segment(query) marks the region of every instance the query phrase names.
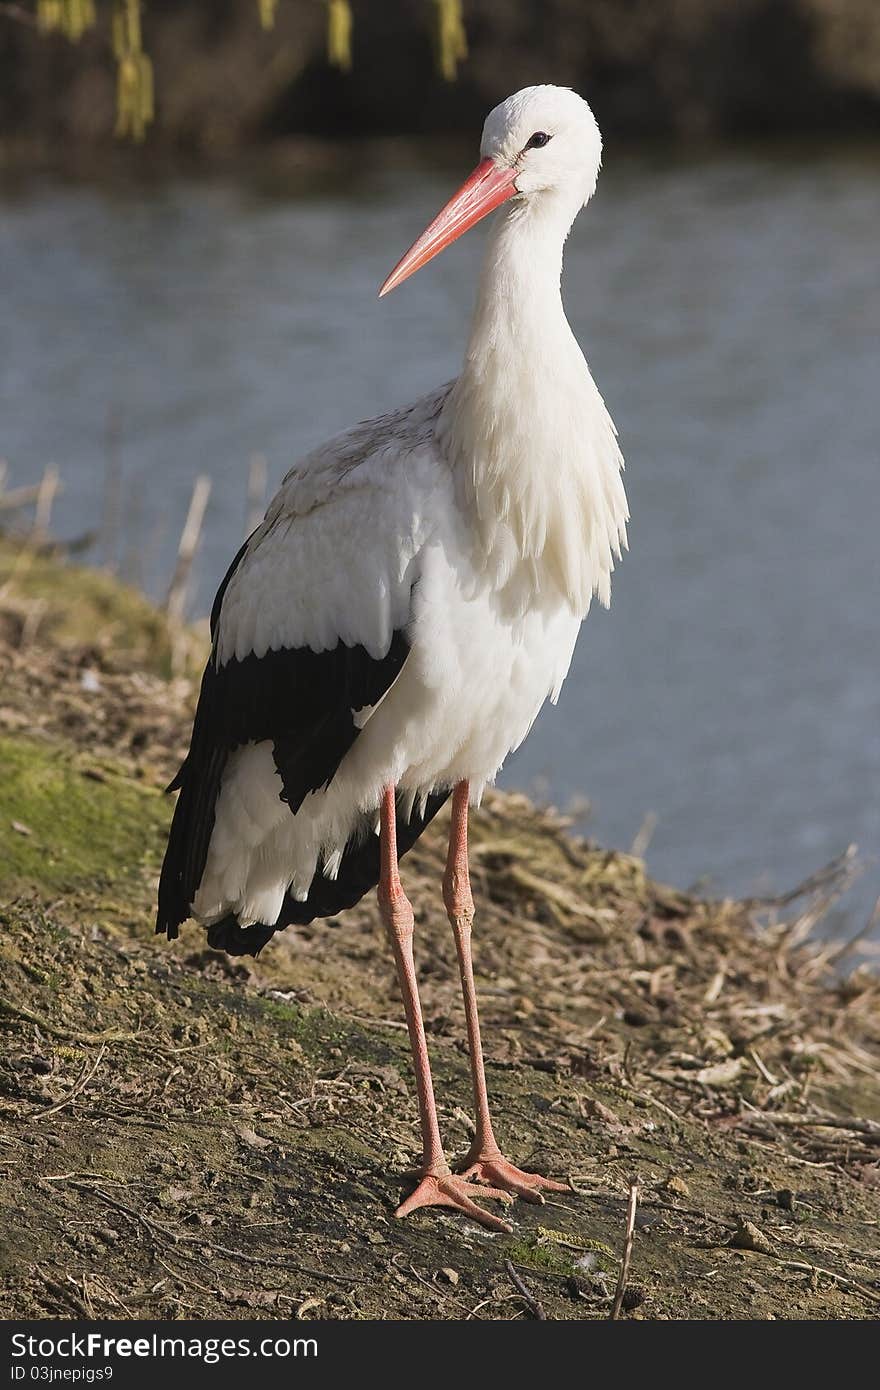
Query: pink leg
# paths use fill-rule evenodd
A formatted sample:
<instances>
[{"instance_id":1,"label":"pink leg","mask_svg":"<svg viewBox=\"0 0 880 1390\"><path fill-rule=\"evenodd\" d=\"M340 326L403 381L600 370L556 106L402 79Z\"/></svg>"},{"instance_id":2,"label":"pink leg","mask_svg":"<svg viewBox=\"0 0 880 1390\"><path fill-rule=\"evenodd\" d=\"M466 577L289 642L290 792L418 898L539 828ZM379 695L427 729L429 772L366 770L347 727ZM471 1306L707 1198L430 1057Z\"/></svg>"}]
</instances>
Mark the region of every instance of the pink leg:
<instances>
[{"instance_id":1,"label":"pink leg","mask_svg":"<svg viewBox=\"0 0 880 1390\"><path fill-rule=\"evenodd\" d=\"M516 1168L502 1155L494 1135L489 1109L471 952L471 941L474 907L469 880L468 857L468 814L469 784L465 780L456 785L453 796L452 821L444 886L444 900L454 934L460 970L466 1017L476 1115L476 1132L472 1146L461 1167L461 1176L489 1183L535 1202L542 1202L541 1188L569 1192L568 1186Z\"/></svg>"},{"instance_id":2,"label":"pink leg","mask_svg":"<svg viewBox=\"0 0 880 1390\"><path fill-rule=\"evenodd\" d=\"M414 912L400 884L396 842L395 790L389 786L383 794L380 813L380 846L381 864L378 897L380 912L390 938L402 994L414 1064L423 1144L423 1155L417 1188L397 1209L396 1215L402 1218L418 1207L435 1205L456 1207L476 1221L492 1230L509 1231L510 1226L472 1201L473 1195L506 1198L507 1192L488 1189L477 1191L464 1180L451 1173L442 1148L425 1034L413 957Z\"/></svg>"}]
</instances>

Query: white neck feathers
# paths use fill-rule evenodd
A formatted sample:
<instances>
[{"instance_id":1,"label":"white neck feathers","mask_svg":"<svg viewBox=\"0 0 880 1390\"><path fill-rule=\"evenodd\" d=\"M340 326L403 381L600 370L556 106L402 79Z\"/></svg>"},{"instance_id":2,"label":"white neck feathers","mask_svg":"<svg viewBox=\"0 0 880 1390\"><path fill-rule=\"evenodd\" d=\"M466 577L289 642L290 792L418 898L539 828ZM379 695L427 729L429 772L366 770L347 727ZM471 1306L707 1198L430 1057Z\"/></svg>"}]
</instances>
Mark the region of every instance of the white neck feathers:
<instances>
[{"instance_id":1,"label":"white neck feathers","mask_svg":"<svg viewBox=\"0 0 880 1390\"><path fill-rule=\"evenodd\" d=\"M607 606L614 559L626 544L627 505L620 474L622 460L613 425L563 311L560 290L563 242L572 218L562 202L551 195L534 204L513 202L498 216L490 236L463 370L450 392L439 423L439 438L456 472L460 495L476 525L480 557L498 587L526 588L525 602L551 588L559 592L578 615L586 615L593 593Z\"/></svg>"}]
</instances>

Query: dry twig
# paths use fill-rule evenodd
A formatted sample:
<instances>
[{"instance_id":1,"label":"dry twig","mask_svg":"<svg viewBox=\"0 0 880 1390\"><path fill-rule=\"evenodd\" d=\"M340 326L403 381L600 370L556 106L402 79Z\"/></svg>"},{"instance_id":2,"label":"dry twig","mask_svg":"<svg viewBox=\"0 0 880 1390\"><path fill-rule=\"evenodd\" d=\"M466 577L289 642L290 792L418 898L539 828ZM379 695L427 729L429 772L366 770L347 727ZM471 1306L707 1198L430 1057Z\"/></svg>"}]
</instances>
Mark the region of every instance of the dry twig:
<instances>
[{"instance_id":1,"label":"dry twig","mask_svg":"<svg viewBox=\"0 0 880 1390\"><path fill-rule=\"evenodd\" d=\"M522 1296L529 1309L538 1320L547 1320L547 1315L541 1303L518 1273L510 1260L505 1260L505 1269L511 1281Z\"/></svg>"},{"instance_id":2,"label":"dry twig","mask_svg":"<svg viewBox=\"0 0 880 1390\"><path fill-rule=\"evenodd\" d=\"M30 1120L38 1120L56 1113L72 1102L77 1096L83 1092L95 1074L106 1051L106 1044L102 1043L98 1054L90 1070L87 1062L79 1078L70 1092L65 1098L46 1109L30 1116Z\"/></svg>"},{"instance_id":3,"label":"dry twig","mask_svg":"<svg viewBox=\"0 0 880 1390\"><path fill-rule=\"evenodd\" d=\"M630 1188L626 1222L625 1244L615 1296L610 1316L611 1321L619 1319L625 1294L634 1238L635 1222L639 1191L638 1184L634 1182Z\"/></svg>"}]
</instances>

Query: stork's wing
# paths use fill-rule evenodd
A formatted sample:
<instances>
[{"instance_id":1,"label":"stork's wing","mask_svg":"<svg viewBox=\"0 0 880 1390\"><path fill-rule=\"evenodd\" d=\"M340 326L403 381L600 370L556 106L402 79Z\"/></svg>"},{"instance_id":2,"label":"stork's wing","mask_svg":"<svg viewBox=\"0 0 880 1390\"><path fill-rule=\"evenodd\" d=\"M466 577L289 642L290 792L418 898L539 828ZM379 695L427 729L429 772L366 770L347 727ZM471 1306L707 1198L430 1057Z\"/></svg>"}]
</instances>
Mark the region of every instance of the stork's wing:
<instances>
[{"instance_id":1,"label":"stork's wing","mask_svg":"<svg viewBox=\"0 0 880 1390\"><path fill-rule=\"evenodd\" d=\"M160 881L157 929L173 937L190 910L204 872L224 767L230 754L243 744L270 741L283 798L295 814L309 793L326 788L358 736L368 708L378 704L397 678L409 654L408 626L421 542L417 508L398 480L362 469L336 477L332 489L316 470L290 475L263 523L239 551L217 594L212 613L212 652L203 677L189 754L169 790L180 790ZM310 903L304 920L346 906L340 884L338 905Z\"/></svg>"}]
</instances>

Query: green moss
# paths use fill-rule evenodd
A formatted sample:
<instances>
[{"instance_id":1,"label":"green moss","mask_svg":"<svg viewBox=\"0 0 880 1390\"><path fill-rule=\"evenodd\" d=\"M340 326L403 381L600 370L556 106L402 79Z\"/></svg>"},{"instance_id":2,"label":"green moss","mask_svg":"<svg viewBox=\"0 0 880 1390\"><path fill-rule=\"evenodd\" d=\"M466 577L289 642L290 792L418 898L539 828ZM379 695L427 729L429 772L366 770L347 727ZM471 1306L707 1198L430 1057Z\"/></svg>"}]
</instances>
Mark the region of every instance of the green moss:
<instances>
[{"instance_id":1,"label":"green moss","mask_svg":"<svg viewBox=\"0 0 880 1390\"><path fill-rule=\"evenodd\" d=\"M260 999L259 1004L259 1012L268 1019L275 1019L288 1024L295 1028L301 1023L302 1009L298 1005L277 1000L269 999Z\"/></svg>"},{"instance_id":2,"label":"green moss","mask_svg":"<svg viewBox=\"0 0 880 1390\"><path fill-rule=\"evenodd\" d=\"M573 1253L556 1244L534 1239L526 1238L511 1242L508 1257L514 1265L519 1265L538 1271L563 1275L569 1275L575 1272Z\"/></svg>"},{"instance_id":3,"label":"green moss","mask_svg":"<svg viewBox=\"0 0 880 1390\"><path fill-rule=\"evenodd\" d=\"M595 1256L591 1266L592 1272L616 1273L619 1264L615 1255L607 1243L579 1235L574 1241L568 1234L538 1225L533 1236L514 1242L511 1248L510 1258L513 1262L537 1271L566 1275L577 1273L577 1260L587 1251Z\"/></svg>"},{"instance_id":4,"label":"green moss","mask_svg":"<svg viewBox=\"0 0 880 1390\"><path fill-rule=\"evenodd\" d=\"M23 890L37 890L41 896L83 890L96 897L98 905L112 906L128 885L157 870L172 806L159 792L101 764L100 781L88 775L89 764L66 747L19 736L0 736L0 893L6 899Z\"/></svg>"},{"instance_id":5,"label":"green moss","mask_svg":"<svg viewBox=\"0 0 880 1390\"><path fill-rule=\"evenodd\" d=\"M267 1023L281 1025L284 1035L298 1044L305 1056L326 1061L333 1048L349 1062L394 1066L404 1077L409 1075L411 1064L409 1050L396 1034L389 1037L340 1019L324 1008L304 1008L300 1005L262 997L250 1001L250 1011L261 1027Z\"/></svg>"},{"instance_id":6,"label":"green moss","mask_svg":"<svg viewBox=\"0 0 880 1390\"><path fill-rule=\"evenodd\" d=\"M7 586L7 601L25 608L39 602L43 611L39 626L41 640L50 639L61 646L112 647L115 656L135 662L155 674L169 676L172 668L172 643L166 617L142 595L106 572L69 565L50 550L41 550L0 536L0 587Z\"/></svg>"}]
</instances>

